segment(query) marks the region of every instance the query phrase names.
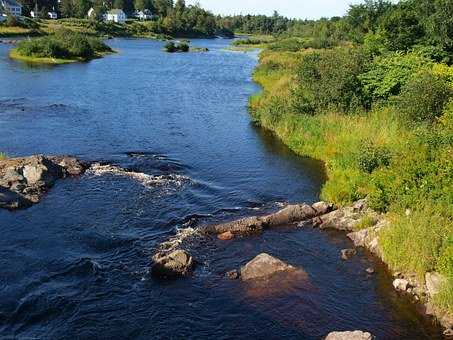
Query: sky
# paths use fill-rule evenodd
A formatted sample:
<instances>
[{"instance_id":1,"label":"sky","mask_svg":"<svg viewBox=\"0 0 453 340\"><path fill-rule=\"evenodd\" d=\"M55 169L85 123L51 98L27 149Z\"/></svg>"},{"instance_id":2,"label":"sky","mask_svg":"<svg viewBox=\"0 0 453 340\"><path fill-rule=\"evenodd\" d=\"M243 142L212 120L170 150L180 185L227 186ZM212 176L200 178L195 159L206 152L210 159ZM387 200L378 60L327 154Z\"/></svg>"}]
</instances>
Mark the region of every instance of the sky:
<instances>
[{"instance_id":1,"label":"sky","mask_svg":"<svg viewBox=\"0 0 453 340\"><path fill-rule=\"evenodd\" d=\"M362 3L364 0L186 0L186 4L194 4L197 2L204 8L209 10L216 14L228 15L241 14L259 14L272 15L273 11L277 10L281 15L292 18L311 19L317 19L321 17L325 17L340 16L345 14L350 4Z\"/></svg>"}]
</instances>

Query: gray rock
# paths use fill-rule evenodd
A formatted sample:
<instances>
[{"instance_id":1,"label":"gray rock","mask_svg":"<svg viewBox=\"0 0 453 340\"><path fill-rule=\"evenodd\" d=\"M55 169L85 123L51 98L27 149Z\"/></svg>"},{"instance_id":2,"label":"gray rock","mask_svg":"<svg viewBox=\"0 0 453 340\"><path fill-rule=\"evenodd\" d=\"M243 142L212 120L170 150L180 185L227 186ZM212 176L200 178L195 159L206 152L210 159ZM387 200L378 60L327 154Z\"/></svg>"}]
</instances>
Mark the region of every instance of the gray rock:
<instances>
[{"instance_id":1,"label":"gray rock","mask_svg":"<svg viewBox=\"0 0 453 340\"><path fill-rule=\"evenodd\" d=\"M356 330L357 331L330 332L326 337L325 340L371 340L375 338L368 332L365 332Z\"/></svg>"},{"instance_id":2,"label":"gray rock","mask_svg":"<svg viewBox=\"0 0 453 340\"><path fill-rule=\"evenodd\" d=\"M395 279L393 282L393 286L396 290L401 291L407 291L408 287L409 289L409 284L408 280L402 279Z\"/></svg>"},{"instance_id":3,"label":"gray rock","mask_svg":"<svg viewBox=\"0 0 453 340\"><path fill-rule=\"evenodd\" d=\"M269 277L278 272L292 271L296 270L296 268L280 260L265 253L262 253L257 256L241 268L241 279L244 281Z\"/></svg>"},{"instance_id":4,"label":"gray rock","mask_svg":"<svg viewBox=\"0 0 453 340\"><path fill-rule=\"evenodd\" d=\"M348 260L357 254L357 251L354 249L345 249L341 250L341 259L345 261Z\"/></svg>"},{"instance_id":5,"label":"gray rock","mask_svg":"<svg viewBox=\"0 0 453 340\"><path fill-rule=\"evenodd\" d=\"M60 167L54 163L49 159L42 156L32 156L29 161L22 169L22 173L26 180L28 185L34 185L43 183L44 185L49 187L53 185L56 180L62 177L62 171Z\"/></svg>"},{"instance_id":6,"label":"gray rock","mask_svg":"<svg viewBox=\"0 0 453 340\"><path fill-rule=\"evenodd\" d=\"M65 176L76 176L80 175L86 170L87 166L82 162L76 158L75 157L65 156L54 156L49 158L56 164L63 168Z\"/></svg>"},{"instance_id":7,"label":"gray rock","mask_svg":"<svg viewBox=\"0 0 453 340\"><path fill-rule=\"evenodd\" d=\"M184 276L188 275L192 271L194 264L194 260L186 251L182 250L177 250L167 254L156 254L152 259L154 263L152 267L152 274L159 277L173 277Z\"/></svg>"},{"instance_id":8,"label":"gray rock","mask_svg":"<svg viewBox=\"0 0 453 340\"><path fill-rule=\"evenodd\" d=\"M333 205L329 203L322 201L315 203L312 206L312 208L316 211L318 215L323 215L328 213L333 210Z\"/></svg>"},{"instance_id":9,"label":"gray rock","mask_svg":"<svg viewBox=\"0 0 453 340\"><path fill-rule=\"evenodd\" d=\"M432 297L438 293L442 288L443 285L446 284L447 280L445 277L440 274L435 272L430 272L432 273L426 273L425 278L425 282L428 293L430 297Z\"/></svg>"},{"instance_id":10,"label":"gray rock","mask_svg":"<svg viewBox=\"0 0 453 340\"><path fill-rule=\"evenodd\" d=\"M21 195L8 189L4 187L0 186L0 208L9 209L11 210L16 209L27 207L31 205L31 202Z\"/></svg>"}]
</instances>

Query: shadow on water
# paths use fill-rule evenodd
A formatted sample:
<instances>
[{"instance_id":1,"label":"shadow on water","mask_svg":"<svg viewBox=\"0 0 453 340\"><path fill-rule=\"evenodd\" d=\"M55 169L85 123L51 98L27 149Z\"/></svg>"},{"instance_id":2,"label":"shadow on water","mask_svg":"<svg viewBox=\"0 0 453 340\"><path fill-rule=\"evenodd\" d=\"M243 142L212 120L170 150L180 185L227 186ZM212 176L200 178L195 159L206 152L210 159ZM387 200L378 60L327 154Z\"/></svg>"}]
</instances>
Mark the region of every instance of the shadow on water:
<instances>
[{"instance_id":1,"label":"shadow on water","mask_svg":"<svg viewBox=\"0 0 453 340\"><path fill-rule=\"evenodd\" d=\"M324 162L308 157L302 157L296 154L292 151L277 137L270 131L255 125L256 124L251 123L252 128L262 143L266 150L268 152L277 156L276 159L283 159L298 165L300 169L300 173L304 173L316 187L321 188L325 184L328 179L327 173Z\"/></svg>"}]
</instances>

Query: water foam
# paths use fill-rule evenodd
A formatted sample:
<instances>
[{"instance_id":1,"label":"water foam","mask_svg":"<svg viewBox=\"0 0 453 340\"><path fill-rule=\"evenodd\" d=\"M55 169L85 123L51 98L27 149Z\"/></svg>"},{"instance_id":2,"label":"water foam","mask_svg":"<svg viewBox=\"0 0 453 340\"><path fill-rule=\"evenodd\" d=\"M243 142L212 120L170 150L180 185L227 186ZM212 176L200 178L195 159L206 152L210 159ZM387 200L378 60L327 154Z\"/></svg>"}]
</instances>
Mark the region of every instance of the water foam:
<instances>
[{"instance_id":1,"label":"water foam","mask_svg":"<svg viewBox=\"0 0 453 340\"><path fill-rule=\"evenodd\" d=\"M94 163L86 173L97 176L111 175L130 178L136 181L144 186L148 188L152 188L166 186L170 186L174 187L179 188L192 181L186 176L176 174L160 175L151 175L139 172L135 172L124 169L120 167L107 164L103 165L98 163Z\"/></svg>"}]
</instances>

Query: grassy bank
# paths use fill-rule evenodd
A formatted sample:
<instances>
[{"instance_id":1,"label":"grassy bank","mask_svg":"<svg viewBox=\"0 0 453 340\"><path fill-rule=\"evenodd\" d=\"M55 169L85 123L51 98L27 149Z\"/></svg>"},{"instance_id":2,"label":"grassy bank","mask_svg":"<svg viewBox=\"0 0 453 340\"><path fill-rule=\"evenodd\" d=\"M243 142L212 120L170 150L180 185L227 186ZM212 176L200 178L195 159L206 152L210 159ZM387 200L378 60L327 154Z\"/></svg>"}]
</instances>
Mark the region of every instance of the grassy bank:
<instances>
[{"instance_id":1,"label":"grassy bank","mask_svg":"<svg viewBox=\"0 0 453 340\"><path fill-rule=\"evenodd\" d=\"M453 68L428 61L419 63L415 56L407 55L403 61L399 60L395 65L406 65L387 71L374 72L381 64L388 65L395 56L373 56L344 46L324 51L305 47L294 52L269 47L261 53L259 65L254 73L254 80L262 86L263 91L250 99L249 108L256 123L272 131L296 153L322 160L326 163L329 178L322 190L322 198L342 206L366 196L374 209L387 214L393 225L384 231L380 238L385 260L393 270L416 273L422 279L426 272L437 271L448 277L448 283L436 297L437 306L453 313L453 101L438 108L427 105L427 114L436 111L435 116L426 118L421 100L438 102L444 99L435 96L445 94L448 100L451 96L443 85L453 88ZM365 85L375 86L374 91L399 69L396 79L401 79L408 68L405 62L414 66L404 83L390 95L374 100L366 91ZM381 75L386 72L390 74L383 82L377 75L372 84L366 81L375 73ZM438 85L439 93L428 93ZM416 82L426 76L427 84ZM429 72L427 76L419 72Z\"/></svg>"}]
</instances>

